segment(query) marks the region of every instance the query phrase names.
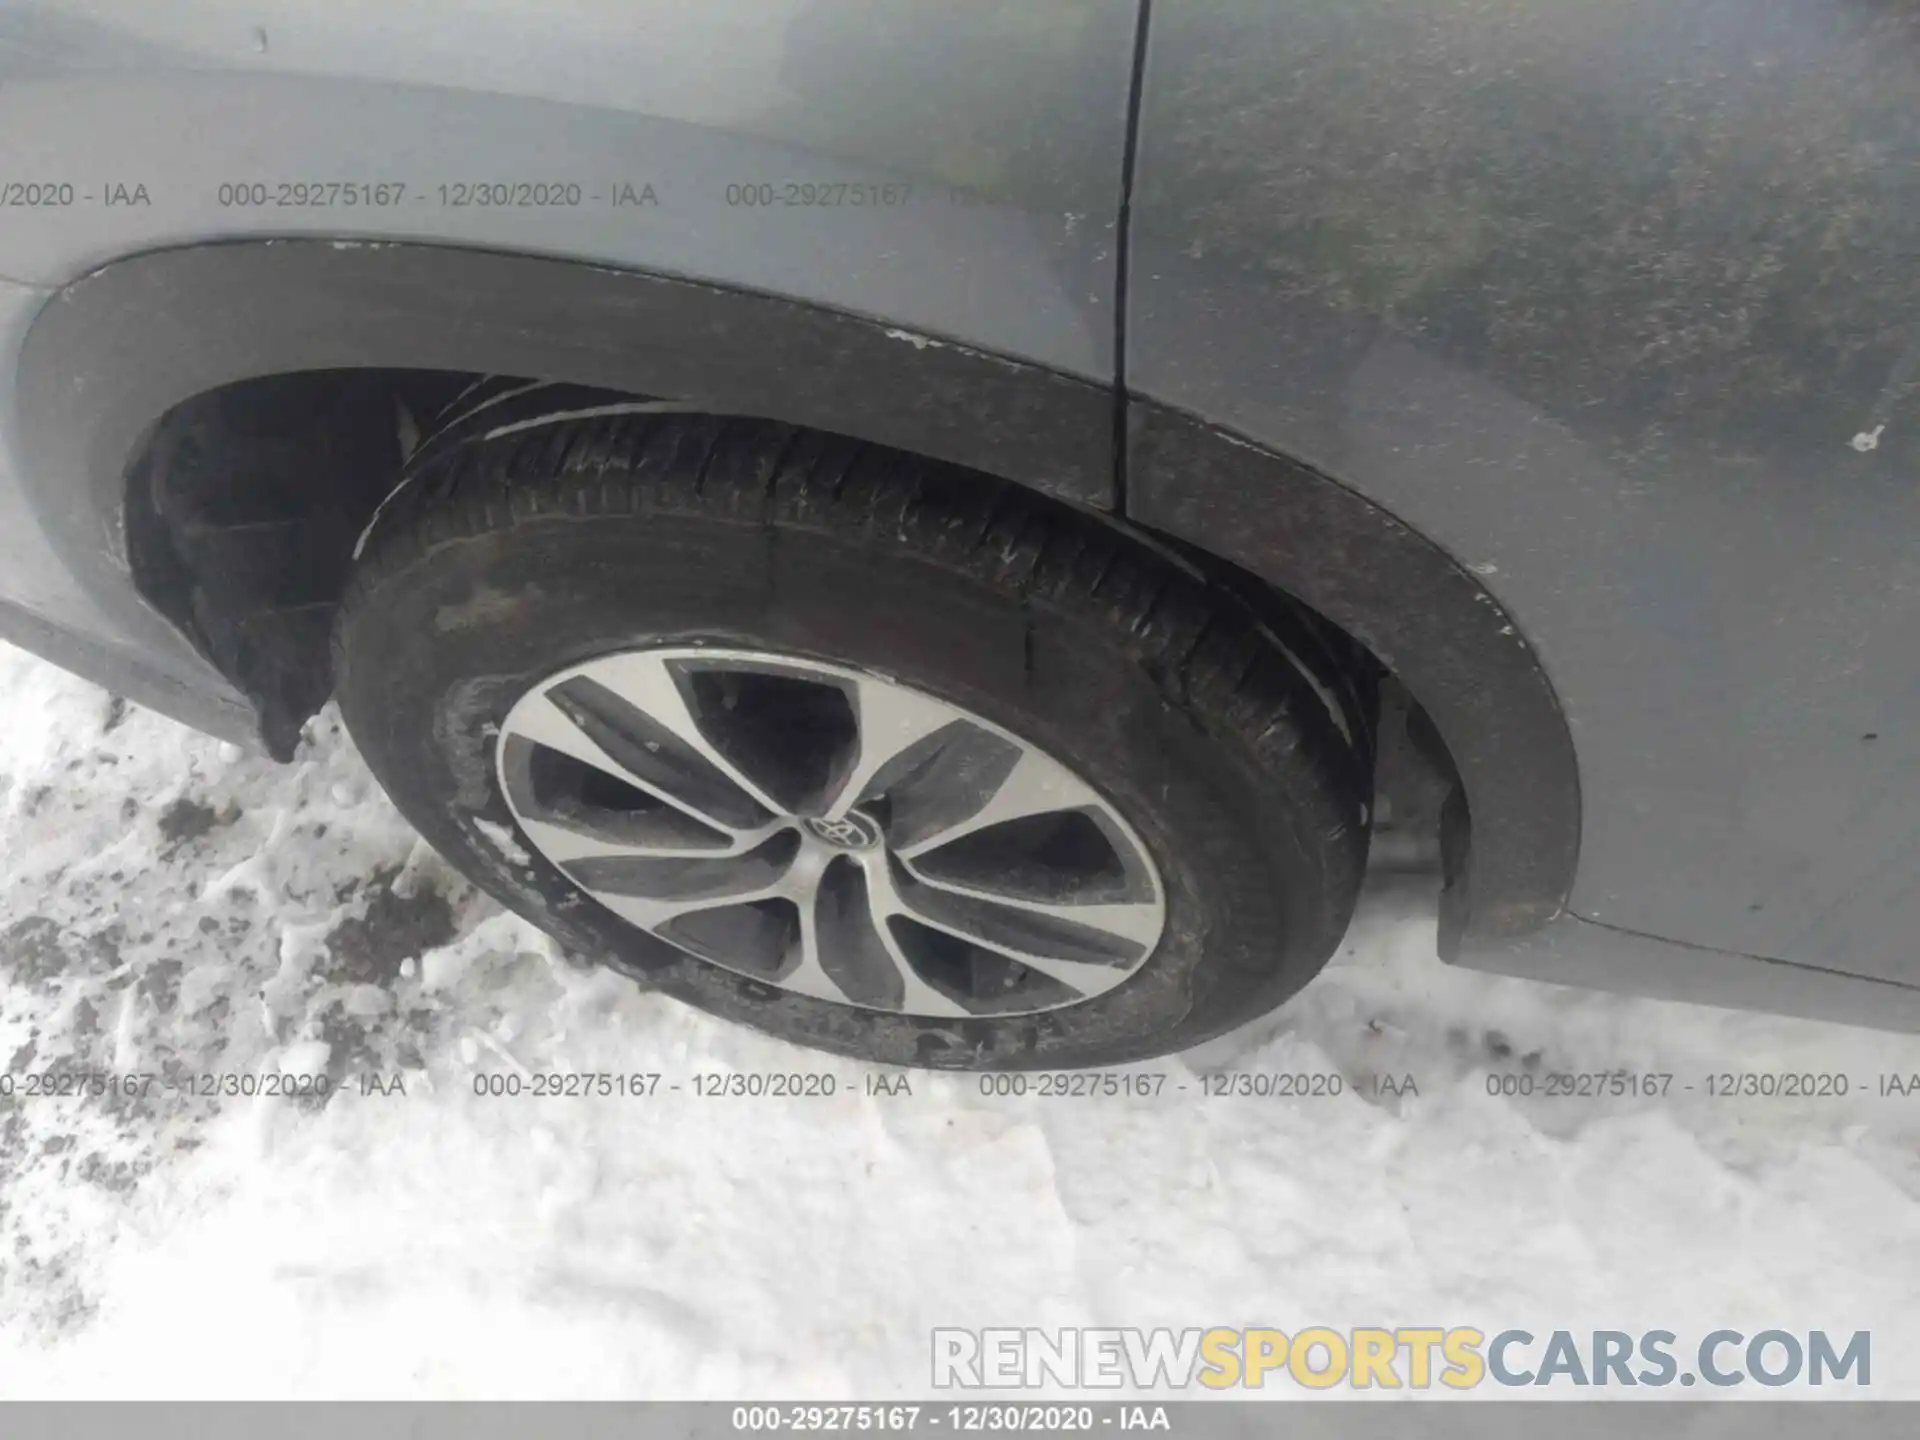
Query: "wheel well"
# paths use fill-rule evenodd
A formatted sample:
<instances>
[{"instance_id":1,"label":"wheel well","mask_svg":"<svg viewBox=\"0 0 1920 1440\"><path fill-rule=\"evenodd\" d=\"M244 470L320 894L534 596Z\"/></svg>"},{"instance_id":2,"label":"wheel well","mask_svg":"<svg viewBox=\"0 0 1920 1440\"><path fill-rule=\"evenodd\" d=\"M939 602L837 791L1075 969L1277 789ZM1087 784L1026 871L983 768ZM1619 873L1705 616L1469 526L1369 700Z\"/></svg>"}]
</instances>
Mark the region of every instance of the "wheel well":
<instances>
[{"instance_id":1,"label":"wheel well","mask_svg":"<svg viewBox=\"0 0 1920 1440\"><path fill-rule=\"evenodd\" d=\"M325 670L301 663L330 624L329 584L350 559L354 519L399 467L398 395L448 373L531 374L627 394L680 395L703 414L756 416L962 466L1094 512L1122 505L1116 477L1125 463L1125 525L1142 538L1177 537L1310 606L1398 674L1431 717L1471 804L1473 832L1441 944L1504 944L1560 913L1578 860L1579 787L1571 734L1551 684L1528 639L1475 572L1338 480L1195 417L1129 394L1119 428L1112 386L970 347L961 338L909 336L882 321L737 288L547 258L440 246L277 240L209 243L127 257L72 283L38 313L21 347L13 409L22 493L52 550L98 610L97 634L200 696L247 690L271 745L290 751L301 714L324 695ZM256 545L228 535L233 574L182 553L223 543L169 517L180 496L234 489L233 479L157 486L151 469L167 435L153 417L192 415L208 437L277 387L291 404L338 405L368 461L343 464L338 440L272 464L325 479L310 505L254 516ZM278 596L277 613L236 622L231 599L256 587ZM299 528L325 530L330 544L284 548ZM272 575L278 556L308 567Z\"/></svg>"},{"instance_id":2,"label":"wheel well","mask_svg":"<svg viewBox=\"0 0 1920 1440\"><path fill-rule=\"evenodd\" d=\"M124 507L127 562L135 585L252 704L264 743L278 759L290 758L302 723L324 704L331 689L327 647L336 602L345 584L357 536L401 472L406 415L465 381L444 371L329 370L258 377L217 388L175 405L154 424L128 467Z\"/></svg>"},{"instance_id":3,"label":"wheel well","mask_svg":"<svg viewBox=\"0 0 1920 1440\"><path fill-rule=\"evenodd\" d=\"M281 760L292 756L303 722L324 705L333 688L329 636L361 535L401 480L408 461L465 438L588 409L638 405L678 408L673 402L518 378L404 369L301 371L244 380L187 399L159 418L128 468L125 505L128 558L136 586L250 700L265 744ZM1377 804L1401 858L1432 843L1441 796L1458 787L1442 747L1407 743L1423 731L1417 703L1370 652L1337 627L1235 564L1098 511L1087 512L1180 565L1244 607L1337 696L1340 710L1364 727L1360 748L1397 791Z\"/></svg>"}]
</instances>

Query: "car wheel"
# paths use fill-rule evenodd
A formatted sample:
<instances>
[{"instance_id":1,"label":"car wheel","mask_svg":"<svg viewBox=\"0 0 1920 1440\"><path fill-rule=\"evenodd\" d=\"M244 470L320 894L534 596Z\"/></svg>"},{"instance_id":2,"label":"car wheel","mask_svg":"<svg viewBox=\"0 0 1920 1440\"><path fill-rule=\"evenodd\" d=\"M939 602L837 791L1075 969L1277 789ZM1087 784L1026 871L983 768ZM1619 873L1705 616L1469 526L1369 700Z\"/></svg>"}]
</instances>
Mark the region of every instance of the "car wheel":
<instances>
[{"instance_id":1,"label":"car wheel","mask_svg":"<svg viewBox=\"0 0 1920 1440\"><path fill-rule=\"evenodd\" d=\"M502 902L560 939L677 999L800 1043L886 1063L974 1069L1093 1066L1141 1059L1194 1044L1280 1004L1317 972L1347 926L1365 857L1368 774L1362 716L1283 633L1112 524L979 474L769 422L631 411L506 428L429 446L371 526L336 623L337 699L357 745L400 809L442 854Z\"/></svg>"}]
</instances>

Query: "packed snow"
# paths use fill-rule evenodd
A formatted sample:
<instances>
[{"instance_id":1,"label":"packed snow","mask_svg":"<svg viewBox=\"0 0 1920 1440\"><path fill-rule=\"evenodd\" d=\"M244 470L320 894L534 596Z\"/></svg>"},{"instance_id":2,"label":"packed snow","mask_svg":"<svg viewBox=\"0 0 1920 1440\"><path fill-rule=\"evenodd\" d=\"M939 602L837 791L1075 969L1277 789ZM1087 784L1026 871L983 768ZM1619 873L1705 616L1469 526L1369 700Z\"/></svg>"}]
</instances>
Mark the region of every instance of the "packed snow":
<instances>
[{"instance_id":1,"label":"packed snow","mask_svg":"<svg viewBox=\"0 0 1920 1440\"><path fill-rule=\"evenodd\" d=\"M730 1027L571 959L454 875L387 804L329 709L285 768L196 734L0 646L0 1052L15 1093L0 1097L0 1396L882 1397L926 1395L934 1326L1473 1325L1491 1329L1872 1330L1875 1396L1920 1395L1920 1096L1719 1100L1678 1086L1719 1070L1920 1073L1920 1039L1558 989L1449 969L1435 958L1429 887L1403 880L1376 883L1340 957L1295 1004L1195 1053L1135 1070L1169 1077L1157 1098L984 1095L978 1077L908 1074L911 1094L867 1094L876 1071ZM1667 1098L1549 1099L1489 1094L1489 1076L1617 1069L1677 1075ZM1313 1100L1202 1096L1200 1076L1243 1072L1342 1075L1343 1094ZM490 1096L495 1076L659 1074L651 1095ZM800 1071L834 1076L831 1098L702 1098L693 1077ZM24 1095L25 1076L160 1076L145 1094ZM216 1093L187 1095L178 1082L204 1074Z\"/></svg>"}]
</instances>

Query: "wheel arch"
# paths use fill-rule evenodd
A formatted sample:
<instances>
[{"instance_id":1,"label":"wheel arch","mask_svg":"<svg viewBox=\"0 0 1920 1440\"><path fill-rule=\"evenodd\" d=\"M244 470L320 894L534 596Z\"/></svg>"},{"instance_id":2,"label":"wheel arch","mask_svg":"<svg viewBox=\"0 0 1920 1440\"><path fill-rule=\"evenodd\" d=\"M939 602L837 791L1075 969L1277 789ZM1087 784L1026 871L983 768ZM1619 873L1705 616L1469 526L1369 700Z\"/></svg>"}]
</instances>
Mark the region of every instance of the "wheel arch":
<instances>
[{"instance_id":1,"label":"wheel arch","mask_svg":"<svg viewBox=\"0 0 1920 1440\"><path fill-rule=\"evenodd\" d=\"M1564 911L1578 860L1580 818L1579 772L1572 733L1546 668L1522 629L1480 576L1424 535L1332 477L1174 407L1135 397L1128 413L1128 514L1133 520L1233 564L1312 608L1367 649L1408 689L1432 728L1458 783L1440 821L1444 889L1440 919L1440 953L1466 961L1543 927Z\"/></svg>"},{"instance_id":2,"label":"wheel arch","mask_svg":"<svg viewBox=\"0 0 1920 1440\"><path fill-rule=\"evenodd\" d=\"M1123 454L1112 389L867 318L752 292L551 258L421 244L277 240L194 245L122 258L59 291L30 328L22 349L15 410L28 500L68 568L127 640L193 657L179 619L145 593L131 553L141 520L128 481L148 458L160 419L190 400L268 377L318 373L509 374L640 395L667 395L708 410L786 421L964 465L1198 547L1319 611L1380 656L1433 718L1463 787L1450 844L1443 946L1524 934L1562 910L1577 853L1578 791L1571 736L1541 664L1478 579L1429 541L1338 483L1193 421L1135 401ZM266 736L282 752L292 745L284 723ZM308 702L296 682L287 713Z\"/></svg>"}]
</instances>

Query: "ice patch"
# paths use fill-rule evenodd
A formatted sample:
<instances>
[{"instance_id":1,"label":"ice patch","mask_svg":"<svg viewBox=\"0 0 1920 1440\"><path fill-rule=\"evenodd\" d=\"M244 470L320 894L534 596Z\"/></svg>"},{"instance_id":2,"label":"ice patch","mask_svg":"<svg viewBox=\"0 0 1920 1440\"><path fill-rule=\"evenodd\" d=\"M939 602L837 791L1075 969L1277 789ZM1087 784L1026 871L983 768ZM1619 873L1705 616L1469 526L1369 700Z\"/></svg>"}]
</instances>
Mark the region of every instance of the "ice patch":
<instances>
[{"instance_id":1,"label":"ice patch","mask_svg":"<svg viewBox=\"0 0 1920 1440\"><path fill-rule=\"evenodd\" d=\"M514 864L524 867L530 867L532 863L531 856L519 843L513 831L508 827L484 817L474 817L475 828L488 839L501 854Z\"/></svg>"}]
</instances>

